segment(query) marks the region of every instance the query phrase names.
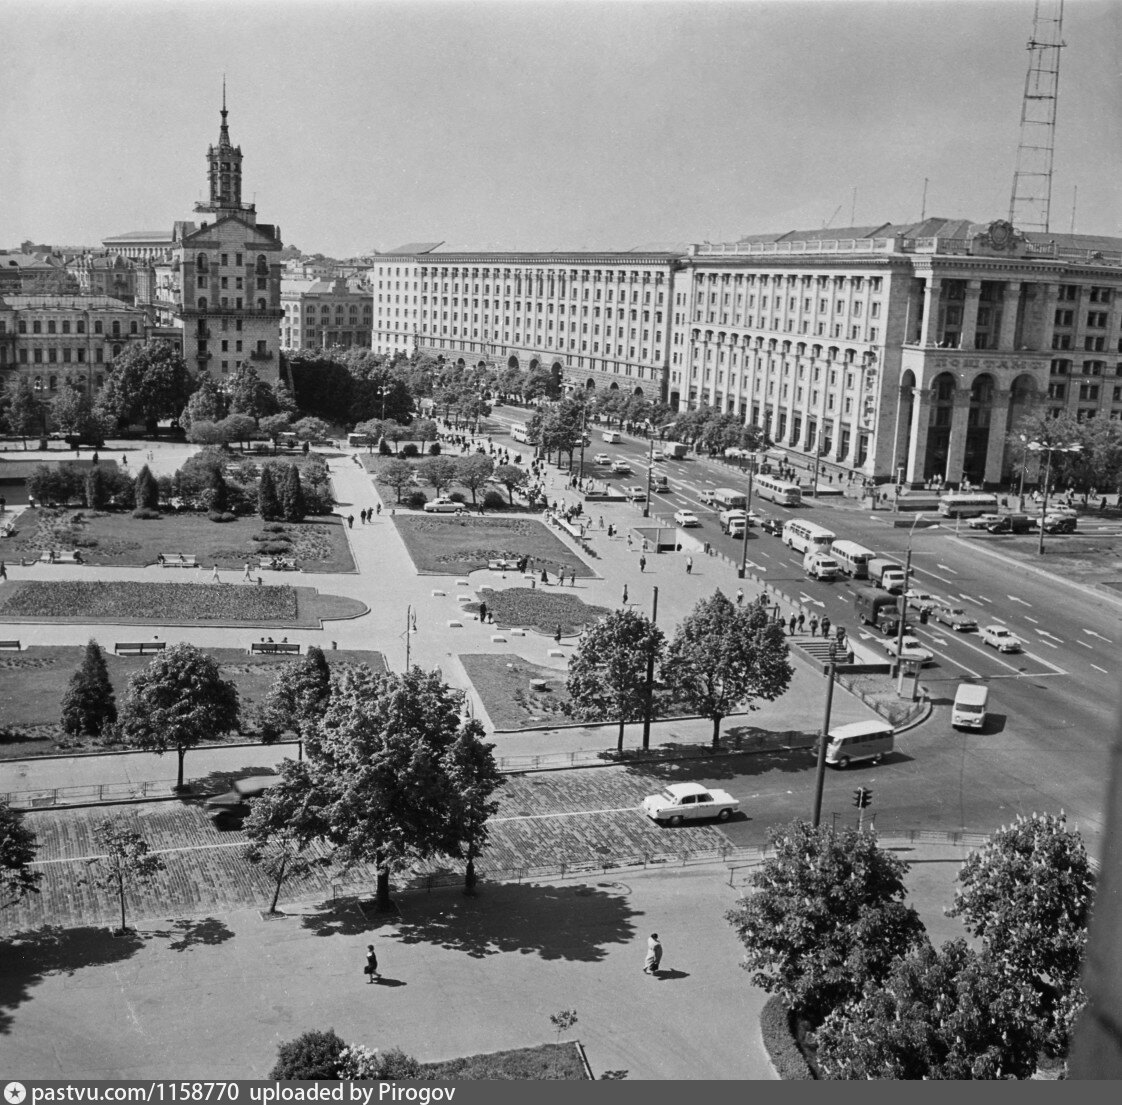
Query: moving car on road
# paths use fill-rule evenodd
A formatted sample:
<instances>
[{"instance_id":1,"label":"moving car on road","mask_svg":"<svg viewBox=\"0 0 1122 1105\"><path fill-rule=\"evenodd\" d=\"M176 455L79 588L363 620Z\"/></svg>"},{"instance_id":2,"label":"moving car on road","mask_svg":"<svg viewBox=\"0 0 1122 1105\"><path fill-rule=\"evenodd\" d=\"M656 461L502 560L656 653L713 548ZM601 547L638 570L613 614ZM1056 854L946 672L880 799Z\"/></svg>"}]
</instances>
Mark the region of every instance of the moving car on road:
<instances>
[{"instance_id":1,"label":"moving car on road","mask_svg":"<svg viewBox=\"0 0 1122 1105\"><path fill-rule=\"evenodd\" d=\"M740 802L723 790L716 789L710 790L697 783L669 784L659 793L645 798L641 805L643 812L658 824L680 825L683 821L711 818L726 822L739 807Z\"/></svg>"},{"instance_id":2,"label":"moving car on road","mask_svg":"<svg viewBox=\"0 0 1122 1105\"><path fill-rule=\"evenodd\" d=\"M931 613L935 620L949 626L957 632L969 631L977 628L977 620L971 617L960 607L954 607L944 604L936 604Z\"/></svg>"},{"instance_id":3,"label":"moving car on road","mask_svg":"<svg viewBox=\"0 0 1122 1105\"><path fill-rule=\"evenodd\" d=\"M898 654L897 649L897 637L885 638L880 642L890 656L894 657L898 655L905 661L917 661L921 663L929 663L933 658L933 654L922 646L918 639L913 636L905 634Z\"/></svg>"},{"instance_id":4,"label":"moving car on road","mask_svg":"<svg viewBox=\"0 0 1122 1105\"><path fill-rule=\"evenodd\" d=\"M430 513L456 513L463 512L465 508L464 504L446 497L438 497L431 501L425 503L423 510Z\"/></svg>"},{"instance_id":5,"label":"moving car on road","mask_svg":"<svg viewBox=\"0 0 1122 1105\"><path fill-rule=\"evenodd\" d=\"M611 467L613 472L619 474L629 474L632 470L630 465L627 461L620 459L613 463Z\"/></svg>"},{"instance_id":6,"label":"moving car on road","mask_svg":"<svg viewBox=\"0 0 1122 1105\"><path fill-rule=\"evenodd\" d=\"M611 463L611 459L609 455L605 453L597 453L594 458L595 464L607 465Z\"/></svg>"},{"instance_id":7,"label":"moving car on road","mask_svg":"<svg viewBox=\"0 0 1122 1105\"><path fill-rule=\"evenodd\" d=\"M1037 519L1035 525L1049 534L1067 534L1074 533L1077 527L1076 517L1066 514L1055 514L1051 512L1042 519Z\"/></svg>"},{"instance_id":8,"label":"moving car on road","mask_svg":"<svg viewBox=\"0 0 1122 1105\"><path fill-rule=\"evenodd\" d=\"M992 524L999 522L1003 516L996 513L985 513L967 520L967 526L971 529L986 529Z\"/></svg>"},{"instance_id":9,"label":"moving car on road","mask_svg":"<svg viewBox=\"0 0 1122 1105\"><path fill-rule=\"evenodd\" d=\"M996 649L1000 652L1008 653L1021 652L1023 645L1020 639L1004 626L994 624L983 627L980 632L980 638L983 643Z\"/></svg>"},{"instance_id":10,"label":"moving car on road","mask_svg":"<svg viewBox=\"0 0 1122 1105\"><path fill-rule=\"evenodd\" d=\"M700 521L697 516L693 511L683 509L674 513L674 520L677 525L684 528L697 527L701 525Z\"/></svg>"},{"instance_id":11,"label":"moving car on road","mask_svg":"<svg viewBox=\"0 0 1122 1105\"><path fill-rule=\"evenodd\" d=\"M762 531L777 537L781 537L783 529L783 522L777 518L771 517L764 517L760 523Z\"/></svg>"},{"instance_id":12,"label":"moving car on road","mask_svg":"<svg viewBox=\"0 0 1122 1105\"><path fill-rule=\"evenodd\" d=\"M207 812L216 823L222 826L233 826L239 824L248 815L251 802L280 781L281 777L275 774L269 774L249 777L235 781L231 790L207 799L205 806Z\"/></svg>"},{"instance_id":13,"label":"moving car on road","mask_svg":"<svg viewBox=\"0 0 1122 1105\"><path fill-rule=\"evenodd\" d=\"M625 497L632 501L641 502L645 502L647 498L647 494L645 488L635 485L634 486L624 487L623 490Z\"/></svg>"}]
</instances>

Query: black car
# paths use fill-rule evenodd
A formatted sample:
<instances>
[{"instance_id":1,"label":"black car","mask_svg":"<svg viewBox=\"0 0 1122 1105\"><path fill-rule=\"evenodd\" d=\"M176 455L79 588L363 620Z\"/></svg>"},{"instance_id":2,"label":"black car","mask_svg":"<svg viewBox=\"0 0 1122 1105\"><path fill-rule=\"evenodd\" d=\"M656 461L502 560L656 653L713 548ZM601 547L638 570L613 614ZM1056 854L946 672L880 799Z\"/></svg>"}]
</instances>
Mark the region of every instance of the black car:
<instances>
[{"instance_id":1,"label":"black car","mask_svg":"<svg viewBox=\"0 0 1122 1105\"><path fill-rule=\"evenodd\" d=\"M231 790L208 799L205 804L206 811L219 827L239 827L244 818L248 815L252 801L263 794L280 780L280 776L272 774L239 779L235 781Z\"/></svg>"},{"instance_id":2,"label":"black car","mask_svg":"<svg viewBox=\"0 0 1122 1105\"><path fill-rule=\"evenodd\" d=\"M783 524L779 519L771 517L764 517L760 523L761 529L765 532L778 537L782 536Z\"/></svg>"}]
</instances>

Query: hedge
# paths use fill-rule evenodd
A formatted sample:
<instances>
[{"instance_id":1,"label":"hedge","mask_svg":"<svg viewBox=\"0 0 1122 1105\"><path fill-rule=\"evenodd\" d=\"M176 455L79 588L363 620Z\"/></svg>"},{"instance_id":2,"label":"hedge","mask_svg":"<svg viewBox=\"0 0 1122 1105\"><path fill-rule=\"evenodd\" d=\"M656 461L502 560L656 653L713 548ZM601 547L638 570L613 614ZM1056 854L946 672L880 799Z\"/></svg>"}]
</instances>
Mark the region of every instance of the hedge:
<instances>
[{"instance_id":1,"label":"hedge","mask_svg":"<svg viewBox=\"0 0 1122 1105\"><path fill-rule=\"evenodd\" d=\"M761 1010L760 1023L764 1045L780 1079L789 1080L814 1080L814 1075L796 1042L791 1026L791 1014L785 1001L780 995L772 995Z\"/></svg>"}]
</instances>

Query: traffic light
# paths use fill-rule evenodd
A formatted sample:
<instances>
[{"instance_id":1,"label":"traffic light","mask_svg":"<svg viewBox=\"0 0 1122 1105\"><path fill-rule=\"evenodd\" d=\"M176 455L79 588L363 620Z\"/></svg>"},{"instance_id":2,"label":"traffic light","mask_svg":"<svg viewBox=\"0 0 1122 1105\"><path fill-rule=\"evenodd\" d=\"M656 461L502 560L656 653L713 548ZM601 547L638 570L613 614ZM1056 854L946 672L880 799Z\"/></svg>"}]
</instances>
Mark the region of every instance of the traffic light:
<instances>
[{"instance_id":1,"label":"traffic light","mask_svg":"<svg viewBox=\"0 0 1122 1105\"><path fill-rule=\"evenodd\" d=\"M853 805L860 809L866 808L871 804L872 798L872 792L870 788L860 787L854 791Z\"/></svg>"}]
</instances>

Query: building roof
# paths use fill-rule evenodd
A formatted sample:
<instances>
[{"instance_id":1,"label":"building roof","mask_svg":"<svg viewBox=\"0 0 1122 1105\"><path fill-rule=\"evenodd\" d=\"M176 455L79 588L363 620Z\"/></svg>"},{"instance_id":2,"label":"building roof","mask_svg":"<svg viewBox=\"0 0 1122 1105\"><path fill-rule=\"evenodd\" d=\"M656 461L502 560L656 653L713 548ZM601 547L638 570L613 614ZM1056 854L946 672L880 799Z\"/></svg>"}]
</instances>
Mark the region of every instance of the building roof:
<instances>
[{"instance_id":1,"label":"building roof","mask_svg":"<svg viewBox=\"0 0 1122 1105\"><path fill-rule=\"evenodd\" d=\"M387 251L372 251L371 256L384 255L397 255L424 254L432 252L444 244L443 240L433 242L416 242L408 243Z\"/></svg>"},{"instance_id":2,"label":"building roof","mask_svg":"<svg viewBox=\"0 0 1122 1105\"><path fill-rule=\"evenodd\" d=\"M149 241L161 243L170 242L173 238L170 230L146 231L142 230L107 236L103 241Z\"/></svg>"},{"instance_id":3,"label":"building roof","mask_svg":"<svg viewBox=\"0 0 1122 1105\"><path fill-rule=\"evenodd\" d=\"M29 269L60 268L64 263L62 259L43 254L27 254L20 252L2 252L0 256L0 268L17 269Z\"/></svg>"},{"instance_id":4,"label":"building roof","mask_svg":"<svg viewBox=\"0 0 1122 1105\"><path fill-rule=\"evenodd\" d=\"M112 309L137 313L142 313L139 308L135 308L119 299L102 295L14 295L0 294L0 305L17 310L53 309L60 310L97 310Z\"/></svg>"}]
</instances>

